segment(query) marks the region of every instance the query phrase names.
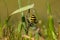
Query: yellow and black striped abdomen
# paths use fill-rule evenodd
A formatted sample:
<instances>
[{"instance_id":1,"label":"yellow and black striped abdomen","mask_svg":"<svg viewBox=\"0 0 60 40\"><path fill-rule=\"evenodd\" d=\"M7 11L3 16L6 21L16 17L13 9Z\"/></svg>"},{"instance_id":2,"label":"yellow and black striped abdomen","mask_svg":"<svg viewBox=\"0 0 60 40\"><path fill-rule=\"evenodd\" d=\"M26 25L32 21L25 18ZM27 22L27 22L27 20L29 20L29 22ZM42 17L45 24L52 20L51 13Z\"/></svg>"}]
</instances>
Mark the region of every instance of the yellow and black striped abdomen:
<instances>
[{"instance_id":1,"label":"yellow and black striped abdomen","mask_svg":"<svg viewBox=\"0 0 60 40\"><path fill-rule=\"evenodd\" d=\"M32 15L30 18L30 22L32 23L36 23L37 21L35 15Z\"/></svg>"}]
</instances>

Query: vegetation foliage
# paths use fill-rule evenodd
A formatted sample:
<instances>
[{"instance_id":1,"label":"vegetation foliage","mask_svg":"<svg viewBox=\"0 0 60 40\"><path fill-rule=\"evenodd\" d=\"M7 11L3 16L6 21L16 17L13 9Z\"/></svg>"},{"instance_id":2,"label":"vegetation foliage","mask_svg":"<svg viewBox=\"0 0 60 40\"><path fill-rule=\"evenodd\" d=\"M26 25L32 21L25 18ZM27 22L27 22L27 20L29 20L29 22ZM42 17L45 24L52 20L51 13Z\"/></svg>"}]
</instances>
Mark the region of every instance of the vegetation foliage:
<instances>
[{"instance_id":1,"label":"vegetation foliage","mask_svg":"<svg viewBox=\"0 0 60 40\"><path fill-rule=\"evenodd\" d=\"M0 21L0 38L2 38L3 40L57 40L57 35L56 35L55 28L54 28L54 20L53 20L53 17L51 13L51 8L49 3L47 3L48 5L47 5L47 13L49 16L48 17L47 27L45 25L46 31L42 28L42 30L44 30L45 33L41 34L44 35L44 38L40 36L39 35L37 30L33 30L32 27L31 28L29 28L29 31L27 36L27 33L25 29L28 29L26 28L26 20L25 20L25 16L23 12L27 10L32 9L34 7L34 3L33 4L31 4L24 7L21 7L21 0L18 0L18 6L19 6L19 9L16 10L17 10L11 13L5 21L5 23L3 27ZM14 27L9 25L9 21L12 15L13 16L14 14L20 13L21 14L21 21L18 24L17 28ZM32 34L35 33L35 35ZM42 27L44 27L42 26ZM39 28L39 29L41 29ZM45 33L47 33L45 34ZM44 25L44 24L43 24ZM42 31L43 32L43 31Z\"/></svg>"}]
</instances>

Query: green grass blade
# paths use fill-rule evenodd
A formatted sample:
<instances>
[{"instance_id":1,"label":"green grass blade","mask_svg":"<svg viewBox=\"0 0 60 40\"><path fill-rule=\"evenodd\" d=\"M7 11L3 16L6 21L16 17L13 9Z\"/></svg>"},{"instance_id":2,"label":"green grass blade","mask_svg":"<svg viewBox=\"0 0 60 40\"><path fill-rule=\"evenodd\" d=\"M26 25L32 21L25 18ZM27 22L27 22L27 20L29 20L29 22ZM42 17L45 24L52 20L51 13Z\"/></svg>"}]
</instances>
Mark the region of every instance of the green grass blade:
<instances>
[{"instance_id":1,"label":"green grass blade","mask_svg":"<svg viewBox=\"0 0 60 40\"><path fill-rule=\"evenodd\" d=\"M22 22L19 23L18 28L18 32L19 36L18 39L21 39L23 34L26 35L26 29L25 31L26 27L25 18L25 16L20 17L22 18ZM27 40L27 38L22 38L25 40Z\"/></svg>"},{"instance_id":2,"label":"green grass blade","mask_svg":"<svg viewBox=\"0 0 60 40\"><path fill-rule=\"evenodd\" d=\"M52 17L52 15L50 15L49 20L49 27L51 34L50 36L52 36L54 40L58 40L57 39L54 27L54 21Z\"/></svg>"},{"instance_id":3,"label":"green grass blade","mask_svg":"<svg viewBox=\"0 0 60 40\"><path fill-rule=\"evenodd\" d=\"M22 5L22 3L21 5L22 1L23 0L18 0L18 5L20 9Z\"/></svg>"},{"instance_id":4,"label":"green grass blade","mask_svg":"<svg viewBox=\"0 0 60 40\"><path fill-rule=\"evenodd\" d=\"M13 12L12 12L10 16L20 12L22 12L26 10L30 9L34 7L34 2L33 4L25 6L25 7L20 8Z\"/></svg>"},{"instance_id":5,"label":"green grass blade","mask_svg":"<svg viewBox=\"0 0 60 40\"><path fill-rule=\"evenodd\" d=\"M35 33L35 40L39 40L39 36L38 33Z\"/></svg>"},{"instance_id":6,"label":"green grass blade","mask_svg":"<svg viewBox=\"0 0 60 40\"><path fill-rule=\"evenodd\" d=\"M47 30L48 36L47 40L57 40L57 36L56 35L54 26L54 22L53 18L51 14L51 7L49 1L50 0L47 0L47 8L48 20L48 25Z\"/></svg>"},{"instance_id":7,"label":"green grass blade","mask_svg":"<svg viewBox=\"0 0 60 40\"><path fill-rule=\"evenodd\" d=\"M20 22L18 25L18 33L21 32L22 26L21 28L22 23Z\"/></svg>"},{"instance_id":8,"label":"green grass blade","mask_svg":"<svg viewBox=\"0 0 60 40\"><path fill-rule=\"evenodd\" d=\"M22 6L22 3L21 5L22 1L23 0L18 0L18 2L19 10ZM22 10L21 14L22 16L23 12Z\"/></svg>"},{"instance_id":9,"label":"green grass blade","mask_svg":"<svg viewBox=\"0 0 60 40\"><path fill-rule=\"evenodd\" d=\"M0 39L2 36L2 29L1 18L0 21Z\"/></svg>"},{"instance_id":10,"label":"green grass blade","mask_svg":"<svg viewBox=\"0 0 60 40\"><path fill-rule=\"evenodd\" d=\"M51 6L49 2L49 0L47 0L47 14L51 14Z\"/></svg>"}]
</instances>

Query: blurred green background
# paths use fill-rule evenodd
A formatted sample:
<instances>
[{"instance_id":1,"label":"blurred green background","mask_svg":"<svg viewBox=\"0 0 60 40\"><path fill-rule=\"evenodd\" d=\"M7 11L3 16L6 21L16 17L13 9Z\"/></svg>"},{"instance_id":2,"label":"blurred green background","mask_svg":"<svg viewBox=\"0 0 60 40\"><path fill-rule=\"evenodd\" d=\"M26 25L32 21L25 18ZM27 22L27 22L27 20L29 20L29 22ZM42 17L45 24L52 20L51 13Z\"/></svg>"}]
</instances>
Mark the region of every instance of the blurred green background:
<instances>
[{"instance_id":1,"label":"blurred green background","mask_svg":"<svg viewBox=\"0 0 60 40\"><path fill-rule=\"evenodd\" d=\"M44 21L45 24L47 20L47 15L48 17L47 12L47 2L46 4L47 0L29 0L31 1L26 0L22 0L22 4L21 2L23 8L25 6L29 4L27 3L31 4L34 3L35 4L34 9L36 9L37 15L37 16L39 19L40 21L40 19ZM4 20L14 11L17 9L18 9L18 1L16 0L6 0L8 9L8 13L7 14L7 9L5 5L4 0L0 0L0 13L1 23L4 24ZM58 27L58 22L56 22L60 20L60 0L49 0L51 7L51 11L54 18L55 26ZM11 25L13 25L19 21L20 20L20 16L22 15L19 14L15 14L17 15L13 15L10 21ZM26 13L27 13L27 12L26 11Z\"/></svg>"}]
</instances>

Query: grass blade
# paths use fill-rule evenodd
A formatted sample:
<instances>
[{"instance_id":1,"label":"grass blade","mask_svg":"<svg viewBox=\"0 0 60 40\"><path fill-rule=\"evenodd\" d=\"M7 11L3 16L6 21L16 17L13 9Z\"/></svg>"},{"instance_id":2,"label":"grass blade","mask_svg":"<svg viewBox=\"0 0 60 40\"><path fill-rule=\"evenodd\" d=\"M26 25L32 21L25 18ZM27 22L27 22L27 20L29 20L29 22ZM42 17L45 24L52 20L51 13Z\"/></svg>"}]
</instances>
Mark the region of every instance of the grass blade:
<instances>
[{"instance_id":1,"label":"grass blade","mask_svg":"<svg viewBox=\"0 0 60 40\"><path fill-rule=\"evenodd\" d=\"M52 17L52 15L50 15L48 21L49 24L48 31L50 31L49 34L50 38L55 39L53 40L57 40L57 38L54 27L54 21Z\"/></svg>"},{"instance_id":2,"label":"grass blade","mask_svg":"<svg viewBox=\"0 0 60 40\"><path fill-rule=\"evenodd\" d=\"M55 32L54 23L53 17L51 13L51 7L49 1L50 0L47 0L47 8L48 20L48 25L47 30L48 36L47 40L57 40L57 37Z\"/></svg>"},{"instance_id":3,"label":"grass blade","mask_svg":"<svg viewBox=\"0 0 60 40\"><path fill-rule=\"evenodd\" d=\"M0 18L0 39L2 36L2 27L1 20L1 16Z\"/></svg>"},{"instance_id":4,"label":"grass blade","mask_svg":"<svg viewBox=\"0 0 60 40\"><path fill-rule=\"evenodd\" d=\"M50 0L47 0L47 14L51 14L51 7L49 1Z\"/></svg>"},{"instance_id":5,"label":"grass blade","mask_svg":"<svg viewBox=\"0 0 60 40\"><path fill-rule=\"evenodd\" d=\"M12 12L10 16L20 12L22 12L26 10L30 9L34 7L34 3L30 5L28 5L26 6L16 10L17 11Z\"/></svg>"}]
</instances>

